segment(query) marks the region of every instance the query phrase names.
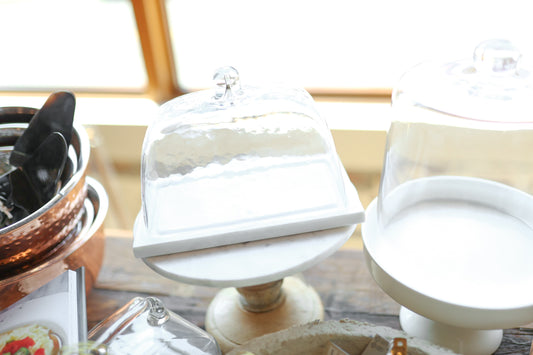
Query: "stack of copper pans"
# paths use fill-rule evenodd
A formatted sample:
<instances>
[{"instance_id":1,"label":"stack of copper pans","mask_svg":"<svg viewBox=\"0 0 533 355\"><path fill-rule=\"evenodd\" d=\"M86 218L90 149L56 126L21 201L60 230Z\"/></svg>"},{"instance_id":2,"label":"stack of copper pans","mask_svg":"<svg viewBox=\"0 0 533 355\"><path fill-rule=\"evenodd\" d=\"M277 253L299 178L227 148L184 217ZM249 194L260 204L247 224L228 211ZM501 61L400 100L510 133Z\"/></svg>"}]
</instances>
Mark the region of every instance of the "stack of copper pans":
<instances>
[{"instance_id":1,"label":"stack of copper pans","mask_svg":"<svg viewBox=\"0 0 533 355\"><path fill-rule=\"evenodd\" d=\"M75 269L85 267L86 291L90 290L99 272L102 263L104 245L103 222L108 206L108 200L105 190L97 181L86 176L90 150L90 142L83 127L74 125L66 166L61 177L61 188L55 196L40 208L21 220L0 229L0 310L6 307L50 281L67 269ZM0 107L0 168L8 164L6 159L13 147L14 142L20 137L37 110L32 108L18 107Z\"/></svg>"}]
</instances>

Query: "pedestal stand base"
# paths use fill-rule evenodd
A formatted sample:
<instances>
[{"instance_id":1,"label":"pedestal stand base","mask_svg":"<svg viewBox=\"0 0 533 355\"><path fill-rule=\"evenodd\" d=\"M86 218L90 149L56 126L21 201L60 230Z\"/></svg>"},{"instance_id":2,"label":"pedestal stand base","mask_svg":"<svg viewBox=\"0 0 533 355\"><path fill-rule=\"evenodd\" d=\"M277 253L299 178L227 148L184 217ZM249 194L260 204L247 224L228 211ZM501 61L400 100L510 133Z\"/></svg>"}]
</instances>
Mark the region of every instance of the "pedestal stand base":
<instances>
[{"instance_id":1,"label":"pedestal stand base","mask_svg":"<svg viewBox=\"0 0 533 355\"><path fill-rule=\"evenodd\" d=\"M222 289L215 297L208 308L206 316L206 330L216 339L224 354L247 341L262 335L285 329L294 325L303 324L317 319L323 320L324 315L323 306L317 292L297 277L285 277L281 286L281 282L241 288L242 289L228 288ZM278 290L280 285L282 291L276 291L276 286ZM260 304L264 303L263 309Z\"/></svg>"},{"instance_id":2,"label":"pedestal stand base","mask_svg":"<svg viewBox=\"0 0 533 355\"><path fill-rule=\"evenodd\" d=\"M436 344L450 349L458 353L468 355L488 355L494 353L498 348L502 340L503 334L503 330L479 330L456 327L433 321L415 313L404 307L401 307L400 314L400 322L402 329L410 335L424 339Z\"/></svg>"}]
</instances>

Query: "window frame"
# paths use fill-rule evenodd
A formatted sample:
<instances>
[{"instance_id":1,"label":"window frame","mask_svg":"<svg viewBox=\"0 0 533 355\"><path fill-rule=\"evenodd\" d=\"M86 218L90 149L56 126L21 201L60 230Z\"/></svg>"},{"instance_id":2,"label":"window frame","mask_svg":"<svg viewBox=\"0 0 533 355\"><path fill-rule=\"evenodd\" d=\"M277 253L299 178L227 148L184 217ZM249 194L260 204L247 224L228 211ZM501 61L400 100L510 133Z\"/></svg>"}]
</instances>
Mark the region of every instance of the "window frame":
<instances>
[{"instance_id":1,"label":"window frame","mask_svg":"<svg viewBox=\"0 0 533 355\"><path fill-rule=\"evenodd\" d=\"M134 11L144 57L148 81L146 94L156 102L161 103L180 95L188 92L179 86L179 79L176 69L176 64L171 43L165 0L131 0ZM341 99L343 100L373 102L389 102L393 88L363 88L343 89L307 88L307 90L315 99L328 101Z\"/></svg>"}]
</instances>

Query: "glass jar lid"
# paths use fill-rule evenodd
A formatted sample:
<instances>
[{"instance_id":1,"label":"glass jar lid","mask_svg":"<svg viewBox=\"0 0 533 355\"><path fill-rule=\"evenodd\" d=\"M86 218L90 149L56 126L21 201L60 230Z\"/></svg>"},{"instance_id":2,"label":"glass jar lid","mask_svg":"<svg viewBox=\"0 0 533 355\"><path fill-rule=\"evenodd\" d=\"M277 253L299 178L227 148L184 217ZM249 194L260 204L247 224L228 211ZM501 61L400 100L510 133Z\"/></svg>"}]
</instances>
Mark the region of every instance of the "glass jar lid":
<instances>
[{"instance_id":1,"label":"glass jar lid","mask_svg":"<svg viewBox=\"0 0 533 355\"><path fill-rule=\"evenodd\" d=\"M316 109L312 98L305 90L296 88L241 86L238 73L233 67L224 67L214 74L215 88L181 96L162 105L158 116L148 128L143 145L141 174L142 196L142 208L134 227L134 252L139 258L313 231L359 223L362 213L357 193L349 181L336 153L331 133Z\"/></svg>"},{"instance_id":2,"label":"glass jar lid","mask_svg":"<svg viewBox=\"0 0 533 355\"><path fill-rule=\"evenodd\" d=\"M94 347L90 354L104 354L109 355L128 354L132 355L167 354L187 354L210 355L221 355L220 347L212 336L200 328L168 309L159 298L151 297L135 297L91 330L88 335L90 342Z\"/></svg>"}]
</instances>

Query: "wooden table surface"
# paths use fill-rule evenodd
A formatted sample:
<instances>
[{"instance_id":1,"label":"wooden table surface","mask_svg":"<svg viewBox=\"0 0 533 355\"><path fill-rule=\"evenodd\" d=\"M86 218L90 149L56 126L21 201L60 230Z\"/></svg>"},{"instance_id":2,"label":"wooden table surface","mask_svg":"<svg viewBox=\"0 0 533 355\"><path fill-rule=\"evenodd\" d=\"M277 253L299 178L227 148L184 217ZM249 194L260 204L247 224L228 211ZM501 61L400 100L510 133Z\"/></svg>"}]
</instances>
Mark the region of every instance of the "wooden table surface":
<instances>
[{"instance_id":1,"label":"wooden table surface","mask_svg":"<svg viewBox=\"0 0 533 355\"><path fill-rule=\"evenodd\" d=\"M103 265L96 283L89 295L87 301L88 325L90 329L136 296L156 296L172 311L195 324L203 328L207 307L219 289L215 288L185 284L167 279L154 272L141 261L133 256L131 231L107 230L106 235L106 246ZM400 329L398 314L400 306L378 287L367 270L363 253L357 246L347 243L344 247L323 261L303 272L304 279L319 293L323 303L326 320L347 318ZM504 330L504 339L496 354L528 354L533 338L533 329L529 326Z\"/></svg>"}]
</instances>

